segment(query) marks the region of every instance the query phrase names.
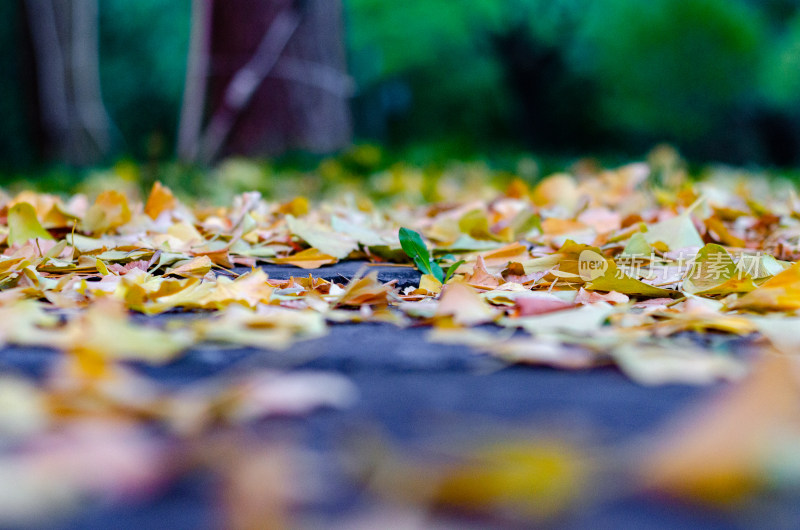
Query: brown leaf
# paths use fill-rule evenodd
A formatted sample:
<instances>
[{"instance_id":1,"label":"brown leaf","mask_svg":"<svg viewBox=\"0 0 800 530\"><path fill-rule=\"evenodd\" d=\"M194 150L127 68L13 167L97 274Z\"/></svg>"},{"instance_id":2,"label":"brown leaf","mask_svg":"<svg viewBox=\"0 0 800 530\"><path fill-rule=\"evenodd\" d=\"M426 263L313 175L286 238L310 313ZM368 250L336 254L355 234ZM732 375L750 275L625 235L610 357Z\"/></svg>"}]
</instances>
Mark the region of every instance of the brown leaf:
<instances>
[{"instance_id":1,"label":"brown leaf","mask_svg":"<svg viewBox=\"0 0 800 530\"><path fill-rule=\"evenodd\" d=\"M503 281L502 277L489 273L486 267L483 256L478 255L472 274L468 274L465 278L465 281L470 284L485 289L492 289L499 286Z\"/></svg>"}]
</instances>

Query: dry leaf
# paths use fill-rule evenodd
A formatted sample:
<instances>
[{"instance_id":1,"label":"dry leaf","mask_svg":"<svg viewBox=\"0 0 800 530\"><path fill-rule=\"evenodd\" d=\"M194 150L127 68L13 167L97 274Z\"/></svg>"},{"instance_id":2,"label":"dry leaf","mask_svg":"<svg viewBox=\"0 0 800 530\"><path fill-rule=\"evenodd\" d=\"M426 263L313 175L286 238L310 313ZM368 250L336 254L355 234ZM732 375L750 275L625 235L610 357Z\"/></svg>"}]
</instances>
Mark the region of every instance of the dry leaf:
<instances>
[{"instance_id":1,"label":"dry leaf","mask_svg":"<svg viewBox=\"0 0 800 530\"><path fill-rule=\"evenodd\" d=\"M174 209L177 205L177 201L170 189L164 186L157 180L151 190L144 208L144 213L154 220L157 219L162 212Z\"/></svg>"},{"instance_id":2,"label":"dry leaf","mask_svg":"<svg viewBox=\"0 0 800 530\"><path fill-rule=\"evenodd\" d=\"M82 220L82 228L90 233L101 234L117 228L129 222L132 217L127 198L122 193L112 190L101 192Z\"/></svg>"},{"instance_id":3,"label":"dry leaf","mask_svg":"<svg viewBox=\"0 0 800 530\"><path fill-rule=\"evenodd\" d=\"M492 321L497 318L498 312L491 307L466 284L458 281L447 285L443 288L436 313L440 317L449 317L458 325L471 326Z\"/></svg>"},{"instance_id":4,"label":"dry leaf","mask_svg":"<svg viewBox=\"0 0 800 530\"><path fill-rule=\"evenodd\" d=\"M315 269L325 265L330 265L339 261L336 257L326 254L315 248L310 248L287 257L271 259L271 261L277 264L287 264L296 266L305 269Z\"/></svg>"},{"instance_id":5,"label":"dry leaf","mask_svg":"<svg viewBox=\"0 0 800 530\"><path fill-rule=\"evenodd\" d=\"M797 436L800 432L800 385L796 363L788 358L773 355L764 357L757 365L751 376L722 395L680 416L677 421L665 426L655 437L641 464L641 479L646 486L699 501L726 503L742 502L755 489L766 485L769 481L764 456L787 434Z\"/></svg>"}]
</instances>

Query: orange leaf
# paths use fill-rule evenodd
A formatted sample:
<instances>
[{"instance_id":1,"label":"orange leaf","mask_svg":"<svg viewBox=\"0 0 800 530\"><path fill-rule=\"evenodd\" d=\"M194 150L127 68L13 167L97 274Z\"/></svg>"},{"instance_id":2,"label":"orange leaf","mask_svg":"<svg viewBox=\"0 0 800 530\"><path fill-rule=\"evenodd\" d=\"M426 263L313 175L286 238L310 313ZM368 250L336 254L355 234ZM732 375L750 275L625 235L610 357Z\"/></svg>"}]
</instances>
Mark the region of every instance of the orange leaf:
<instances>
[{"instance_id":1,"label":"orange leaf","mask_svg":"<svg viewBox=\"0 0 800 530\"><path fill-rule=\"evenodd\" d=\"M479 255L477 258L471 275L467 275L466 280L469 284L483 288L490 289L497 287L503 282L502 278L492 274L487 269L483 257Z\"/></svg>"},{"instance_id":2,"label":"orange leaf","mask_svg":"<svg viewBox=\"0 0 800 530\"><path fill-rule=\"evenodd\" d=\"M800 261L791 266L768 280L763 284L727 306L731 309L746 309L756 311L791 311L800 309Z\"/></svg>"},{"instance_id":3,"label":"orange leaf","mask_svg":"<svg viewBox=\"0 0 800 530\"><path fill-rule=\"evenodd\" d=\"M488 252L482 254L484 262L487 266L505 266L512 261L520 261L520 259L530 257L526 246L518 242L515 242L498 249Z\"/></svg>"},{"instance_id":4,"label":"orange leaf","mask_svg":"<svg viewBox=\"0 0 800 530\"><path fill-rule=\"evenodd\" d=\"M336 305L341 306L360 306L364 305L375 306L384 306L389 303L391 294L393 290L393 283L384 284L377 280L377 272L373 272L362 278L353 280L345 287L345 291L340 296Z\"/></svg>"},{"instance_id":5,"label":"orange leaf","mask_svg":"<svg viewBox=\"0 0 800 530\"><path fill-rule=\"evenodd\" d=\"M338 259L327 254L322 253L315 248L309 248L294 255L270 260L274 263L279 264L290 264L305 269L315 269L322 266L336 263Z\"/></svg>"},{"instance_id":6,"label":"orange leaf","mask_svg":"<svg viewBox=\"0 0 800 530\"><path fill-rule=\"evenodd\" d=\"M151 219L156 219L163 211L174 209L177 204L177 201L170 189L164 186L158 181L156 181L147 200L144 211Z\"/></svg>"},{"instance_id":7,"label":"orange leaf","mask_svg":"<svg viewBox=\"0 0 800 530\"><path fill-rule=\"evenodd\" d=\"M711 502L726 503L740 501L767 478L764 456L771 443L780 441L782 433L795 432L800 426L800 412L797 407L800 389L795 363L789 357L775 356L764 356L750 377L721 396L681 416L676 424L667 425L658 433L651 450L644 455L642 477L647 486L678 495Z\"/></svg>"},{"instance_id":8,"label":"orange leaf","mask_svg":"<svg viewBox=\"0 0 800 530\"><path fill-rule=\"evenodd\" d=\"M127 223L131 220L131 212L125 195L115 190L109 190L101 193L97 198L94 205L89 208L82 222L85 230L95 233L103 233Z\"/></svg>"}]
</instances>

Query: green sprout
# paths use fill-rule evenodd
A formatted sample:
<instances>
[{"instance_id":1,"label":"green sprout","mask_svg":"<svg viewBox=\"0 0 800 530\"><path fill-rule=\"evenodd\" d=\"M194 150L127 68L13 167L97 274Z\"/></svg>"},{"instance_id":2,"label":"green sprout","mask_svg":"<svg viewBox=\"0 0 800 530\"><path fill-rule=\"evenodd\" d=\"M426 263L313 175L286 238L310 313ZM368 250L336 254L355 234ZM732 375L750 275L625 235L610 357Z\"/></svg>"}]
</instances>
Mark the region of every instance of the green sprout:
<instances>
[{"instance_id":1,"label":"green sprout","mask_svg":"<svg viewBox=\"0 0 800 530\"><path fill-rule=\"evenodd\" d=\"M447 283L451 278L459 266L464 263L464 260L455 261L455 257L451 254L448 254L439 258L433 258L421 236L418 232L405 228L400 228L399 233L399 239L403 250L421 272L434 276L441 283ZM446 274L442 269L441 264L446 261L454 262L448 268Z\"/></svg>"}]
</instances>

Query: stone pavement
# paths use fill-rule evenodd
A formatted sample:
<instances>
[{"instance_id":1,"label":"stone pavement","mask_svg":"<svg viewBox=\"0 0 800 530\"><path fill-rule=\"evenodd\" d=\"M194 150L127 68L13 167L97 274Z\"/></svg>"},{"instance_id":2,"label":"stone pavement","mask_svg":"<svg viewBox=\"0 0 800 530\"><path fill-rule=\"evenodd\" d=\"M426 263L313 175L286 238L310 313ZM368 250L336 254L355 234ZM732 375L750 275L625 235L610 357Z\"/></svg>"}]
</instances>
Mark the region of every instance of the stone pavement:
<instances>
[{"instance_id":1,"label":"stone pavement","mask_svg":"<svg viewBox=\"0 0 800 530\"><path fill-rule=\"evenodd\" d=\"M508 366L463 347L426 342L427 329L419 327L400 329L386 323L333 324L328 336L295 344L289 352L264 352L249 348L221 351L200 347L166 366L136 366L146 374L169 385L183 385L226 371L249 370L252 366L320 370L343 375L354 383L359 395L354 406L341 410L323 410L298 419L269 420L254 427L258 431L289 431L311 449L324 452L335 448L360 431L377 432L390 444L412 453L420 446L455 443L488 438L503 430L585 437L602 446L624 446L688 404L720 390L718 386L707 387L676 385L643 388L612 368L569 372L540 367ZM217 526L209 481L204 477L190 477L171 487L161 498L131 506L106 506L75 515L63 528L207 528ZM559 522L559 528L667 528L686 527L737 528L748 522L723 512L711 512L641 496L635 492L605 502L595 503ZM332 523L347 521L347 515L369 507L373 501L339 470L331 470L331 483L336 485L312 511ZM40 376L55 354L47 350L13 347L0 352L0 370ZM313 271L314 275L345 282L363 266L357 263L345 263ZM367 267L378 271L380 280L399 279L401 285L415 284L419 275L413 268ZM308 275L308 271L286 266L266 266L270 278ZM790 502L783 504L780 513L789 527L800 521L800 509ZM468 521L458 527L472 527Z\"/></svg>"}]
</instances>

